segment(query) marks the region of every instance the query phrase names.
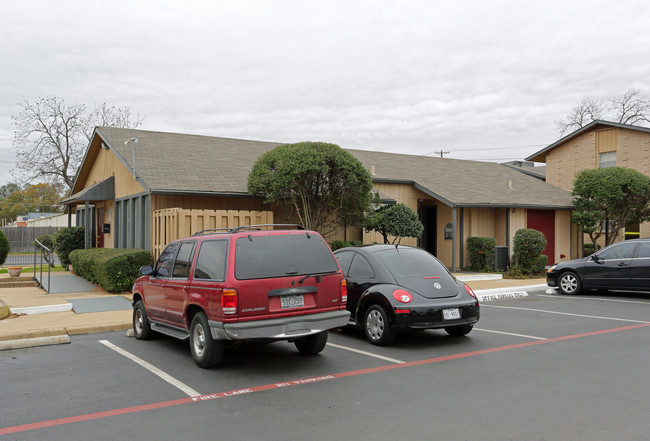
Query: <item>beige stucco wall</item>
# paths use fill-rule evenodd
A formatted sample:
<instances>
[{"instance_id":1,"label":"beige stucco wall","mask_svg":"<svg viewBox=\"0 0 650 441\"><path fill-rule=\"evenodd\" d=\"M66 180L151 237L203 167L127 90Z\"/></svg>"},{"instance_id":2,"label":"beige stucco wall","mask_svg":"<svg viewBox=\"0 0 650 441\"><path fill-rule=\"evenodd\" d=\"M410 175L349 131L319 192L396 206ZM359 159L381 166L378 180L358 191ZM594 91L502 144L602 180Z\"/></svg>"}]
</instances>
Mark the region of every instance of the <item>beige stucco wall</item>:
<instances>
[{"instance_id":1,"label":"beige stucco wall","mask_svg":"<svg viewBox=\"0 0 650 441\"><path fill-rule=\"evenodd\" d=\"M115 198L121 198L127 196L144 192L145 190L139 182L133 180L132 174L128 170L119 160L116 155L109 150L100 148L83 187L86 188L96 183L103 181L111 176L115 176Z\"/></svg>"}]
</instances>

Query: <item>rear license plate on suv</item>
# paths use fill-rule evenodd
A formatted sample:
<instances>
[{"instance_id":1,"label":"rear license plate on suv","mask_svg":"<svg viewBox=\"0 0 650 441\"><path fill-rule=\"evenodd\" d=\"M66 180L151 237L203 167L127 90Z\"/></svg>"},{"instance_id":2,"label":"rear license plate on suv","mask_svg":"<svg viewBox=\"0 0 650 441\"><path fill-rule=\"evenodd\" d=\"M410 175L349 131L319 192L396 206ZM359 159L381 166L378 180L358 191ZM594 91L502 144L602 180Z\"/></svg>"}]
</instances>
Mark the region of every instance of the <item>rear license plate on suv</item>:
<instances>
[{"instance_id":1,"label":"rear license plate on suv","mask_svg":"<svg viewBox=\"0 0 650 441\"><path fill-rule=\"evenodd\" d=\"M282 310L290 308L300 307L304 306L304 299L302 294L296 294L294 295L280 296Z\"/></svg>"},{"instance_id":2,"label":"rear license plate on suv","mask_svg":"<svg viewBox=\"0 0 650 441\"><path fill-rule=\"evenodd\" d=\"M443 320L447 320L460 319L461 317L460 312L458 308L452 308L448 309L443 309Z\"/></svg>"}]
</instances>

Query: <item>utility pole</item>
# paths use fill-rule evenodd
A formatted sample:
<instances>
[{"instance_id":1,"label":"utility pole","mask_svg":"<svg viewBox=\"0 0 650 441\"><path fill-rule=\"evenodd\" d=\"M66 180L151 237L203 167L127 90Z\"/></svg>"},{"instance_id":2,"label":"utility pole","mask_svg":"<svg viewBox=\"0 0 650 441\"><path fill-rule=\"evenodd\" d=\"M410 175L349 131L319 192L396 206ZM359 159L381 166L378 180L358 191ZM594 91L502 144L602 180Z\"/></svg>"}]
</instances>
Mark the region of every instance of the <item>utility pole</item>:
<instances>
[{"instance_id":1,"label":"utility pole","mask_svg":"<svg viewBox=\"0 0 650 441\"><path fill-rule=\"evenodd\" d=\"M443 154L448 154L451 152L447 151L443 151L441 150L440 151L436 151L432 152L435 154L439 154L440 156L440 158L444 158Z\"/></svg>"}]
</instances>

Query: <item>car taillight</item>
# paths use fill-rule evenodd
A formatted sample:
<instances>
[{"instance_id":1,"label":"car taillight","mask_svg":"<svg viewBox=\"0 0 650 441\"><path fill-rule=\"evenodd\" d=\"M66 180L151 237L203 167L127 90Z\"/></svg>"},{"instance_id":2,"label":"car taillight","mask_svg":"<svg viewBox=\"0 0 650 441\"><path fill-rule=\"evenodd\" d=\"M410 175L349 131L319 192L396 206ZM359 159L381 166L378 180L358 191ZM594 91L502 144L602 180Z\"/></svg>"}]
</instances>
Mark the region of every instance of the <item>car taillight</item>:
<instances>
[{"instance_id":1,"label":"car taillight","mask_svg":"<svg viewBox=\"0 0 650 441\"><path fill-rule=\"evenodd\" d=\"M237 305L238 301L237 297L238 293L236 289L224 289L221 296L221 305L223 314L237 314Z\"/></svg>"},{"instance_id":2,"label":"car taillight","mask_svg":"<svg viewBox=\"0 0 650 441\"><path fill-rule=\"evenodd\" d=\"M474 292L472 290L468 285L464 285L466 292L471 296L475 298L476 298L476 296Z\"/></svg>"},{"instance_id":3,"label":"car taillight","mask_svg":"<svg viewBox=\"0 0 650 441\"><path fill-rule=\"evenodd\" d=\"M413 297L408 291L400 289L396 289L398 290L394 290L392 294L393 298L399 302L404 303L408 303L412 301Z\"/></svg>"},{"instance_id":4,"label":"car taillight","mask_svg":"<svg viewBox=\"0 0 650 441\"><path fill-rule=\"evenodd\" d=\"M341 289L340 294L342 304L343 303L347 302L347 283L345 279L344 278L341 282Z\"/></svg>"}]
</instances>

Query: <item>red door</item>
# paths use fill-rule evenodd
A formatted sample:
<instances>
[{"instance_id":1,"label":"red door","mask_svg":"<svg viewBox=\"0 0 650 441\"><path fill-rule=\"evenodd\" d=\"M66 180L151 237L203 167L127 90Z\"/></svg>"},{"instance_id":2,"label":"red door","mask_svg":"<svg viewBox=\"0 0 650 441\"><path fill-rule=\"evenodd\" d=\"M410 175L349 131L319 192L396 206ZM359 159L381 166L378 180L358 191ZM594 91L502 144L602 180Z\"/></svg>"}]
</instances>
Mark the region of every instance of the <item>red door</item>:
<instances>
[{"instance_id":1,"label":"red door","mask_svg":"<svg viewBox=\"0 0 650 441\"><path fill-rule=\"evenodd\" d=\"M534 229L543 233L547 241L546 247L542 253L543 255L547 256L547 265L554 263L555 261L554 241L555 235L555 212L550 210L528 210L527 215L527 229Z\"/></svg>"},{"instance_id":2,"label":"red door","mask_svg":"<svg viewBox=\"0 0 650 441\"><path fill-rule=\"evenodd\" d=\"M103 207L97 209L97 226L96 233L97 231L96 246L98 248L104 248L104 234L102 230L102 227L104 223L105 217L105 208Z\"/></svg>"}]
</instances>

